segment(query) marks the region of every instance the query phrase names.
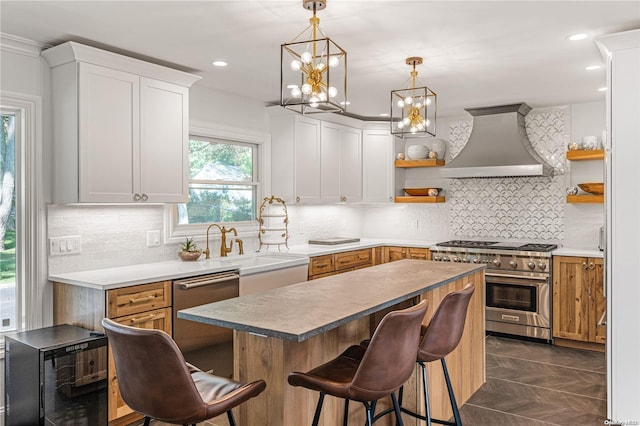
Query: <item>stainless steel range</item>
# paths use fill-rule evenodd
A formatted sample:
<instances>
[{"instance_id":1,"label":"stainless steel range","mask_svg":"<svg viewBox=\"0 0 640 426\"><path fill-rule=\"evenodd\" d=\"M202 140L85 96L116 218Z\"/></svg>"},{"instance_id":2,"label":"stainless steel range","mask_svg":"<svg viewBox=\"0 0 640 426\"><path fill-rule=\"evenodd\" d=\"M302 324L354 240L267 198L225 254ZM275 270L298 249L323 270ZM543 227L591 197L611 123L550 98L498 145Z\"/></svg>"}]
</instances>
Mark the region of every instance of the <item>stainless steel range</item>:
<instances>
[{"instance_id":1,"label":"stainless steel range","mask_svg":"<svg viewBox=\"0 0 640 426\"><path fill-rule=\"evenodd\" d=\"M494 332L523 336L551 341L552 337L551 328L551 253L558 245L550 244L454 240L441 243L431 249L431 258L435 261L473 263L486 263L485 279L486 283L486 330Z\"/></svg>"}]
</instances>

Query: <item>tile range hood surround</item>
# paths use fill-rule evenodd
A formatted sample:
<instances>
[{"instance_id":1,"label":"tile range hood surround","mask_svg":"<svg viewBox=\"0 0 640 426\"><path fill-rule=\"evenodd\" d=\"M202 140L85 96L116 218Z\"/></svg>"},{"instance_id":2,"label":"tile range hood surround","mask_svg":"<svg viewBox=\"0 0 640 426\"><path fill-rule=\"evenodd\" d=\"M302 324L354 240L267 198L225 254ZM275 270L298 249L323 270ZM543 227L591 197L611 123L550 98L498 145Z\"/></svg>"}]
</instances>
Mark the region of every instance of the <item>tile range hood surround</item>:
<instances>
[{"instance_id":1,"label":"tile range hood surround","mask_svg":"<svg viewBox=\"0 0 640 426\"><path fill-rule=\"evenodd\" d=\"M547 176L552 175L552 168L546 164L534 150L527 135L525 125L525 117L531 109L525 102L511 105L465 109L474 117L472 131L468 141L458 155L441 170L441 176L447 178L501 177L512 176Z\"/></svg>"}]
</instances>

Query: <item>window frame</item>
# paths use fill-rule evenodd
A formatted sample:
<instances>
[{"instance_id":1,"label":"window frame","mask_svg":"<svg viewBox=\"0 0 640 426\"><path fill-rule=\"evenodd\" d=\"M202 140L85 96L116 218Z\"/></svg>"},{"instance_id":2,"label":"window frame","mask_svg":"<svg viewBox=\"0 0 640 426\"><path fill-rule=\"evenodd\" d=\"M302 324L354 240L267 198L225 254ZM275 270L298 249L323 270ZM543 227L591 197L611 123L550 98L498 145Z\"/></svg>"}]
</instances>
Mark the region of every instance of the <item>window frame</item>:
<instances>
[{"instance_id":1,"label":"window frame","mask_svg":"<svg viewBox=\"0 0 640 426\"><path fill-rule=\"evenodd\" d=\"M15 185L16 197L16 242L16 263L16 331L22 331L42 327L46 276L46 265L40 261L47 257L44 217L40 213L44 204L42 190L43 175L42 158L42 101L40 97L5 91L0 91L0 105L3 111L8 110L16 113L19 118L19 126L16 130L16 145ZM4 333L0 333L0 350L4 357Z\"/></svg>"},{"instance_id":2,"label":"window frame","mask_svg":"<svg viewBox=\"0 0 640 426\"><path fill-rule=\"evenodd\" d=\"M189 137L198 137L221 141L227 141L241 145L253 145L257 147L254 153L254 181L245 183L256 186L256 210L259 206L264 194L267 193L270 186L268 178L267 166L270 162L270 137L267 133L249 131L245 129L241 129L192 121L190 126ZM185 237L194 237L198 241L204 241L206 229L209 224L178 224L177 204L165 204L165 225L164 240L165 244L178 243L182 242ZM259 228L257 220L252 221L224 222L225 226L237 228L238 236L256 236ZM238 184L238 182L229 182L233 184Z\"/></svg>"}]
</instances>

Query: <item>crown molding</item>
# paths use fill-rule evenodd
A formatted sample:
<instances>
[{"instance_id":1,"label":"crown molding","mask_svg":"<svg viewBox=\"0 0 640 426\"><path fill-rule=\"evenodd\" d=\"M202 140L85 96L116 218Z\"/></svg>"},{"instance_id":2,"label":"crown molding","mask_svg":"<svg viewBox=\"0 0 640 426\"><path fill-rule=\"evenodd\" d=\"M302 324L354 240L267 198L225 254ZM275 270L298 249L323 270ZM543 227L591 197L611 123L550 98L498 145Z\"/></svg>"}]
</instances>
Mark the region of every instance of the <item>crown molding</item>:
<instances>
[{"instance_id":1,"label":"crown molding","mask_svg":"<svg viewBox=\"0 0 640 426\"><path fill-rule=\"evenodd\" d=\"M41 51L51 46L49 45L6 33L0 32L0 50L19 54L32 57L39 57Z\"/></svg>"}]
</instances>

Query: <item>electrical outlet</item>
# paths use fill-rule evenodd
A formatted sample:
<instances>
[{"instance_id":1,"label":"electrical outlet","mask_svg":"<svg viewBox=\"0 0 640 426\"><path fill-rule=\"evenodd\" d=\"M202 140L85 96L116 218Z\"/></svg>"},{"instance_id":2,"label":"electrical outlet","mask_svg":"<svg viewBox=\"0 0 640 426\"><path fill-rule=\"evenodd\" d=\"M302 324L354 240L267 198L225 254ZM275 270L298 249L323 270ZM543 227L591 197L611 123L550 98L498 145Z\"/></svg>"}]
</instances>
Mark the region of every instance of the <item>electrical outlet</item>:
<instances>
[{"instance_id":1,"label":"electrical outlet","mask_svg":"<svg viewBox=\"0 0 640 426\"><path fill-rule=\"evenodd\" d=\"M77 235L73 236L58 237L50 238L50 255L54 256L63 255L74 254L78 254L82 252L82 247L81 236Z\"/></svg>"},{"instance_id":2,"label":"electrical outlet","mask_svg":"<svg viewBox=\"0 0 640 426\"><path fill-rule=\"evenodd\" d=\"M146 242L147 247L156 247L161 245L160 238L160 230L150 230L152 231L147 231L147 244Z\"/></svg>"},{"instance_id":3,"label":"electrical outlet","mask_svg":"<svg viewBox=\"0 0 640 426\"><path fill-rule=\"evenodd\" d=\"M304 227L305 223L303 222L299 222L299 233L300 235L304 235Z\"/></svg>"}]
</instances>

